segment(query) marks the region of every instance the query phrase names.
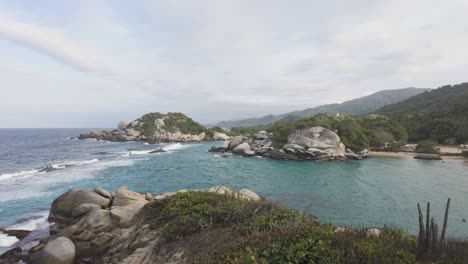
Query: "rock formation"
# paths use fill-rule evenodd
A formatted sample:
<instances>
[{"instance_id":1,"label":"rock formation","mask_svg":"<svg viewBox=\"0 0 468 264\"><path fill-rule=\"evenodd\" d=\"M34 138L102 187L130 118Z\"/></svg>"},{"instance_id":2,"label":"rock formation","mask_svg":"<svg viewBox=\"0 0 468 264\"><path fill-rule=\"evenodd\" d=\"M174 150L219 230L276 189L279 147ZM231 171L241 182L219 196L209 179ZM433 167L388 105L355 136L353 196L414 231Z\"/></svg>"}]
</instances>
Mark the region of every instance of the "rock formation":
<instances>
[{"instance_id":1,"label":"rock formation","mask_svg":"<svg viewBox=\"0 0 468 264\"><path fill-rule=\"evenodd\" d=\"M290 160L331 160L360 159L368 155L367 150L357 154L346 148L336 133L328 129L321 127L312 127L308 129L298 130L288 136L286 144L279 148L273 147L273 143L274 135L265 131L261 131L250 136L251 137L238 136L225 141L222 147L213 147L208 151L213 152L224 152L229 151L236 155L251 156L262 156L275 159Z\"/></svg>"},{"instance_id":2,"label":"rock formation","mask_svg":"<svg viewBox=\"0 0 468 264\"><path fill-rule=\"evenodd\" d=\"M27 257L28 263L55 263L59 264L84 263L168 263L184 263L183 251L171 252L159 252L156 246L161 240L161 230L151 228L143 221L142 210L147 203L154 200L163 200L180 193L190 192L186 190L174 192L155 194L148 193L142 194L128 190L127 187L119 187L114 194L100 188L92 190L73 189L61 195L53 201L50 211L49 221L60 221L51 230L50 236L31 249ZM261 197L251 190L243 189L236 192L222 186L218 186L205 190L196 190L192 192L203 192L224 195L231 195L236 199L257 202L261 201ZM21 253L21 249L15 249L5 255L5 259L15 259ZM80 213L75 215L73 213L80 208Z\"/></svg>"},{"instance_id":3,"label":"rock formation","mask_svg":"<svg viewBox=\"0 0 468 264\"><path fill-rule=\"evenodd\" d=\"M146 141L151 143L168 142L201 141L205 139L205 132L206 128L194 121L190 118L180 113L169 113L165 114L157 113L148 113L130 123L123 120L119 122L116 129L111 131L101 130L96 130L80 135L79 138L82 139L92 138L100 140L119 141L123 142L128 141ZM229 138L225 134L217 133L216 136L218 140Z\"/></svg>"}]
</instances>

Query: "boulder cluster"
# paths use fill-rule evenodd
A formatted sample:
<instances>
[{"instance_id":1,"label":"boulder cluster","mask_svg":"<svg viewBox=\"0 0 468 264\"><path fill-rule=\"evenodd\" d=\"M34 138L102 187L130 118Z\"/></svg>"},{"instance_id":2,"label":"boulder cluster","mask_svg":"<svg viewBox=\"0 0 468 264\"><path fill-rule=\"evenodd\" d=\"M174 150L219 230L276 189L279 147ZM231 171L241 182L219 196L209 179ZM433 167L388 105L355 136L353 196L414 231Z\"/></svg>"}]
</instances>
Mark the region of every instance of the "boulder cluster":
<instances>
[{"instance_id":1,"label":"boulder cluster","mask_svg":"<svg viewBox=\"0 0 468 264\"><path fill-rule=\"evenodd\" d=\"M100 140L104 140L121 142L132 141L146 141L154 143L159 142L175 142L198 141L202 141L205 137L205 132L196 135L190 134L185 134L175 129L175 132L171 132L166 129L163 119L156 119L152 125L151 135L144 135L143 122L138 120L130 123L126 121L120 121L118 124L118 129L110 131L102 130L96 130L80 135L78 139L83 139L92 138Z\"/></svg>"},{"instance_id":2,"label":"boulder cluster","mask_svg":"<svg viewBox=\"0 0 468 264\"><path fill-rule=\"evenodd\" d=\"M60 264L83 263L154 263L157 254L154 250L155 245L160 239L160 231L151 229L148 225L142 222L142 209L149 201L165 199L179 193L188 192L188 190L155 194L148 193L144 194L131 191L124 187L119 187L114 194L100 188L92 190L76 189L71 189L54 200L50 210L49 221L55 222L50 231L50 237L44 239L36 246L31 249L28 255L28 263L49 263ZM261 197L251 190L245 189L235 192L223 186L219 186L204 190L192 190L221 194L232 194L239 199L251 201L259 201Z\"/></svg>"},{"instance_id":3,"label":"boulder cluster","mask_svg":"<svg viewBox=\"0 0 468 264\"><path fill-rule=\"evenodd\" d=\"M298 130L288 136L286 144L279 148L273 147L274 134L265 131L261 131L248 137L244 136L238 136L225 141L222 147L212 147L209 152L232 152L232 154L247 156L261 156L275 159L286 160L335 160L356 159L360 159L368 156L367 150L363 151L359 153L355 153L346 147L341 141L339 136L334 132L328 129L321 127L312 127L308 129Z\"/></svg>"},{"instance_id":4,"label":"boulder cluster","mask_svg":"<svg viewBox=\"0 0 468 264\"><path fill-rule=\"evenodd\" d=\"M136 141L144 141L153 143L164 142L186 142L207 140L206 133L204 132L198 134L182 133L177 127L168 128L165 123L164 118L157 118L150 124L145 124L143 120L138 119L130 123L124 120L119 122L116 129L110 131L104 130L96 130L80 135L78 139L86 139L90 138L117 142ZM225 134L215 131L211 140L226 140L230 138Z\"/></svg>"}]
</instances>

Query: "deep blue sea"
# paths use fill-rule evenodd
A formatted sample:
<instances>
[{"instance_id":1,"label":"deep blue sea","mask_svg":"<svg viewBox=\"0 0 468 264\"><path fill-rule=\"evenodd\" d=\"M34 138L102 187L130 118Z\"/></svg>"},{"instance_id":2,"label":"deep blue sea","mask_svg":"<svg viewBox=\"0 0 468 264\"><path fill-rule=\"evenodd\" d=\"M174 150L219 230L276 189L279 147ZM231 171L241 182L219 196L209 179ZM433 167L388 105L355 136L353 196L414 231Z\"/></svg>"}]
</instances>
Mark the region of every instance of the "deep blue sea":
<instances>
[{"instance_id":1,"label":"deep blue sea","mask_svg":"<svg viewBox=\"0 0 468 264\"><path fill-rule=\"evenodd\" d=\"M111 191L123 185L140 192L164 192L182 189L207 188L222 185L235 189L248 188L266 197L297 209L307 211L315 215L322 221L342 225L365 226L397 226L415 234L418 228L416 204L431 201L432 213L439 223L443 221L444 206L448 197L452 198L449 218L448 235L468 239L468 222L461 221L468 218L468 163L461 161L426 161L410 159L376 158L358 161L332 162L313 162L277 161L268 159L239 157L227 158L208 152L209 147L220 142L149 145L139 142L119 143L91 140L78 140L73 138L90 129L0 129L0 228L36 229L45 227L49 207L54 198L71 188L88 188L101 187ZM0 233L0 253L15 243L16 239ZM147 153L162 146L168 147L169 152L154 154ZM40 171L46 166L56 168L50 172Z\"/></svg>"}]
</instances>

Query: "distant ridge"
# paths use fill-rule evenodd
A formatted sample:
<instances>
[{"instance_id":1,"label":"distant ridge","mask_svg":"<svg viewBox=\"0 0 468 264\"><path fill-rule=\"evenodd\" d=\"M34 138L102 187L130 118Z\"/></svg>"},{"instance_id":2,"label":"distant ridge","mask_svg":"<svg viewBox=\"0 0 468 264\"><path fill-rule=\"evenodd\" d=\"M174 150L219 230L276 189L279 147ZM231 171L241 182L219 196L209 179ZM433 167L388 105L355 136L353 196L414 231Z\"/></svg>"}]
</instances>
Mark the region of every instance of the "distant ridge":
<instances>
[{"instance_id":1,"label":"distant ridge","mask_svg":"<svg viewBox=\"0 0 468 264\"><path fill-rule=\"evenodd\" d=\"M337 113L349 115L356 115L369 114L386 105L397 103L430 90L426 88L402 88L404 89L386 90L380 91L367 96L355 99L339 104L330 104L309 108L303 110L290 112L278 115L268 115L261 117L230 121L223 121L216 124L215 126L226 128L239 127L245 127L265 125L278 121L288 116L303 117L309 117L322 112L331 113Z\"/></svg>"},{"instance_id":2,"label":"distant ridge","mask_svg":"<svg viewBox=\"0 0 468 264\"><path fill-rule=\"evenodd\" d=\"M394 104L387 105L374 112L385 115L400 122L404 126L408 132L409 140L415 142L429 138L444 144L466 143L468 140L468 83L463 83L456 85L447 85L415 96Z\"/></svg>"}]
</instances>

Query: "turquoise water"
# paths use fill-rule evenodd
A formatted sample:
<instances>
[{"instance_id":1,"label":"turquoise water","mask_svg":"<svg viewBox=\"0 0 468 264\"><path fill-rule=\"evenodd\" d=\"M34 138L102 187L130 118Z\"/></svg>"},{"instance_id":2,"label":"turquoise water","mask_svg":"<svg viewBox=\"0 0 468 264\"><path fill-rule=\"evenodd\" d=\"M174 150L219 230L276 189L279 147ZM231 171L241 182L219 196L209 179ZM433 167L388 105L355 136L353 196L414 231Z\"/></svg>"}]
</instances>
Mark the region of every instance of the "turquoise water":
<instances>
[{"instance_id":1,"label":"turquoise water","mask_svg":"<svg viewBox=\"0 0 468 264\"><path fill-rule=\"evenodd\" d=\"M98 186L112 191L123 185L140 192L164 192L182 189L207 188L222 185L235 189L248 188L266 197L299 210L307 211L315 215L322 221L342 225L365 226L398 226L412 233L417 231L417 211L416 204L431 201L433 214L440 223L443 219L444 207L448 197L452 198L449 220L448 234L453 237L468 238L468 223L461 221L468 218L468 163L461 161L427 161L407 159L376 158L358 161L334 162L300 162L238 157L226 158L207 152L210 146L222 142L214 142L161 145L168 147L169 153L148 154L149 150L161 147L137 142L127 143L112 143L88 140L83 141L67 139L68 136L76 136L82 130L66 130L42 131L44 137L32 136L30 141L24 140L24 136L18 136L18 132L0 131L0 223L0 227L39 228L44 222L48 207L53 199L70 188L92 188ZM47 173L37 171L43 164L73 164ZM10 140L14 135L17 140ZM22 147L17 144L28 144Z\"/></svg>"}]
</instances>

